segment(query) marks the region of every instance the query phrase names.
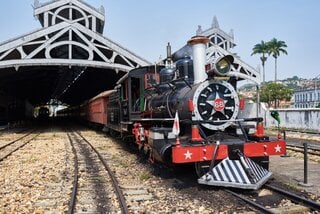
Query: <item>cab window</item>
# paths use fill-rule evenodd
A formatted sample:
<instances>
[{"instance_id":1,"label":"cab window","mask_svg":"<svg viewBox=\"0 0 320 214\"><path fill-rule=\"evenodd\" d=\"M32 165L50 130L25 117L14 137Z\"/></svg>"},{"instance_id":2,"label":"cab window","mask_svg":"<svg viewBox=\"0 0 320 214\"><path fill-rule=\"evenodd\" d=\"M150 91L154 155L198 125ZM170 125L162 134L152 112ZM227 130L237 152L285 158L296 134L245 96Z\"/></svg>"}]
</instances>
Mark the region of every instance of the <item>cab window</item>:
<instances>
[{"instance_id":1,"label":"cab window","mask_svg":"<svg viewBox=\"0 0 320 214\"><path fill-rule=\"evenodd\" d=\"M148 88L149 88L159 83L159 74L157 73L146 73L145 76L145 89Z\"/></svg>"},{"instance_id":2,"label":"cab window","mask_svg":"<svg viewBox=\"0 0 320 214\"><path fill-rule=\"evenodd\" d=\"M138 78L131 78L131 92L132 104L131 102L132 107L132 111L135 112L139 112L140 110L140 79Z\"/></svg>"}]
</instances>

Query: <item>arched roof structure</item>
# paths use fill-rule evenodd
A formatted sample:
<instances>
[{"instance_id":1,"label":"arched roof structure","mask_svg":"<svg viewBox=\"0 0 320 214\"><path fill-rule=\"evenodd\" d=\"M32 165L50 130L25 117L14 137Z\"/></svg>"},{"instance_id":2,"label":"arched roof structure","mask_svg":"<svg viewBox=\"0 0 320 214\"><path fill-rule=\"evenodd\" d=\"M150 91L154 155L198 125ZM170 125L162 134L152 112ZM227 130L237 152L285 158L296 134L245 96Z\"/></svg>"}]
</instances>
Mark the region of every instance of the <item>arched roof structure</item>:
<instances>
[{"instance_id":1,"label":"arched roof structure","mask_svg":"<svg viewBox=\"0 0 320 214\"><path fill-rule=\"evenodd\" d=\"M4 42L0 44L0 89L13 96L28 100L34 104L44 103L52 99L60 100L70 104L77 104L95 95L104 90L112 89L118 79L131 69L151 64L148 61L140 57L113 41L103 36L103 31L105 20L105 11L103 7L97 9L80 0L55 0L40 4L39 0L34 0L34 16L38 19L43 28Z\"/></svg>"}]
</instances>

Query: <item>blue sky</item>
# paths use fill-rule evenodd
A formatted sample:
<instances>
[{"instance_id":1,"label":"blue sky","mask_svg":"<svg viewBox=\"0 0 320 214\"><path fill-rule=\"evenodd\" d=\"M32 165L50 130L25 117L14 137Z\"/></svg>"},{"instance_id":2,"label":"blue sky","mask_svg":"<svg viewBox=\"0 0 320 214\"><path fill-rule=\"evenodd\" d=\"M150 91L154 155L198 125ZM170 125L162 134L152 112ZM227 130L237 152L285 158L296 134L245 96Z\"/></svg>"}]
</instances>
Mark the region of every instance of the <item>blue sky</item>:
<instances>
[{"instance_id":1,"label":"blue sky","mask_svg":"<svg viewBox=\"0 0 320 214\"><path fill-rule=\"evenodd\" d=\"M303 78L313 78L320 74L320 70L317 63L320 59L320 15L319 11L320 5L320 0L270 0L266 1L248 0L199 0L195 1L179 0L153 0L84 0L97 8L103 5L106 11L106 21L104 35L132 51L138 55L152 62L158 61L159 57L166 54L165 47L168 41L172 44L172 49L176 50L185 44L190 37L194 36L198 25L201 25L204 30L211 26L213 15L217 16L221 29L227 32L233 29L237 46L233 50L247 63L255 68L260 64L259 56L251 56L252 47L262 40L267 41L275 37L286 42L288 46L288 55L281 55L278 61L278 78L282 79L296 75ZM33 16L32 0L11 0L1 2L0 12L1 16L0 23L1 30L0 42L40 28L40 24ZM266 80L272 80L274 76L274 58L269 57L266 66ZM41 3L47 0L40 0Z\"/></svg>"}]
</instances>

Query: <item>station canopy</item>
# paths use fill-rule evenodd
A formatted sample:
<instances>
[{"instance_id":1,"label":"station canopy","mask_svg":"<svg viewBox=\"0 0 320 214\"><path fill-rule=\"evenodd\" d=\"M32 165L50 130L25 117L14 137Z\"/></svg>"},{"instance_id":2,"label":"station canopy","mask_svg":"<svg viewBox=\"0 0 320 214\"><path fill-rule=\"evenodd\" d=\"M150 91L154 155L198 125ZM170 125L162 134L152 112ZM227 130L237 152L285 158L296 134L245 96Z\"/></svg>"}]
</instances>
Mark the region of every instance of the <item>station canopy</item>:
<instances>
[{"instance_id":1,"label":"station canopy","mask_svg":"<svg viewBox=\"0 0 320 214\"><path fill-rule=\"evenodd\" d=\"M105 21L105 11L103 7L95 8L81 0L53 0L44 3L34 0L34 15L39 21L42 28L10 40L0 43L0 92L12 97L28 101L35 106L45 104L51 101L57 101L71 105L76 105L95 96L100 92L114 88L117 81L131 69L152 64L148 61L136 55L115 42L103 36L103 32ZM214 16L210 29L204 30L199 25L195 35L206 36L210 41L207 48L207 62L213 62L225 55L233 55L234 59L230 74L240 80L247 79L259 85L261 81L259 72L241 60L241 58L231 50L235 45L233 31L227 33L220 29L218 21ZM185 46L173 54L173 59L192 54L190 47Z\"/></svg>"},{"instance_id":2,"label":"station canopy","mask_svg":"<svg viewBox=\"0 0 320 214\"><path fill-rule=\"evenodd\" d=\"M103 32L105 20L105 11L103 7L97 9L80 0L56 0L43 3L35 0L34 5L34 15L40 22L42 28L10 40L0 43L0 90L9 96L28 101L34 105L40 105L48 103L51 100L57 100L70 105L76 105L88 99L105 90L113 89L118 79L130 70L142 66L151 65L148 61L136 55L115 42L103 36Z\"/></svg>"}]
</instances>

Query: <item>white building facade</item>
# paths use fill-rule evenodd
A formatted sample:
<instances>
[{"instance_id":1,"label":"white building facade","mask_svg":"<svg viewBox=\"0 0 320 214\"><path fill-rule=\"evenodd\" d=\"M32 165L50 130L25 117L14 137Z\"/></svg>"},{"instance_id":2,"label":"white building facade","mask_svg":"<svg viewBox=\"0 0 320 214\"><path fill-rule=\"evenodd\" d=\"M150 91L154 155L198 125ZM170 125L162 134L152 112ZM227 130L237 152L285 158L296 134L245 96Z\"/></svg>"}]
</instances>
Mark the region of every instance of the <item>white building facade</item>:
<instances>
[{"instance_id":1,"label":"white building facade","mask_svg":"<svg viewBox=\"0 0 320 214\"><path fill-rule=\"evenodd\" d=\"M294 100L293 107L296 108L314 108L320 105L320 88L315 88L317 89L308 89L296 91L295 92L293 96L293 102Z\"/></svg>"}]
</instances>

